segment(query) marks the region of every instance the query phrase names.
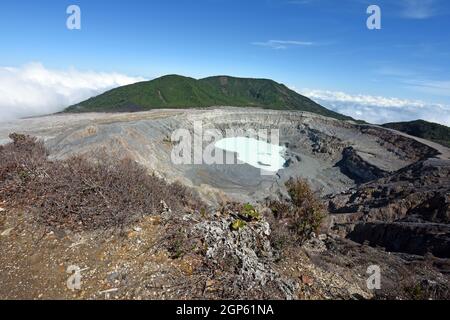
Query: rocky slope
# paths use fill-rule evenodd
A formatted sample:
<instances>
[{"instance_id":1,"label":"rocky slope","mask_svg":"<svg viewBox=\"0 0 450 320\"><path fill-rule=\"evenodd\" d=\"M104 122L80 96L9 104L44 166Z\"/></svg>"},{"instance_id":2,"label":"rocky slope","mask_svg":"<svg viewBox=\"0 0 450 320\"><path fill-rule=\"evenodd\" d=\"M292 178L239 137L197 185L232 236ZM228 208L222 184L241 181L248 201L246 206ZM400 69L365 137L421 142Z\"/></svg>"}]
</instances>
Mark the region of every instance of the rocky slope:
<instances>
[{"instance_id":1,"label":"rocky slope","mask_svg":"<svg viewBox=\"0 0 450 320\"><path fill-rule=\"evenodd\" d=\"M449 161L434 159L429 159L417 162L389 176L375 180L339 195L333 196L330 202L330 211L333 215L332 228L343 230L352 239L361 243L367 240L370 244L384 247L390 251L405 252L422 255L429 253L439 257L450 258L450 168Z\"/></svg>"},{"instance_id":2,"label":"rocky slope","mask_svg":"<svg viewBox=\"0 0 450 320\"><path fill-rule=\"evenodd\" d=\"M435 123L428 122L423 120L415 120L417 121L404 122L388 123L383 125L383 127L389 128L404 132L410 135L430 140L443 145L450 148L450 128L446 126Z\"/></svg>"},{"instance_id":3,"label":"rocky slope","mask_svg":"<svg viewBox=\"0 0 450 320\"><path fill-rule=\"evenodd\" d=\"M261 200L282 190L284 182L291 177L300 177L308 179L314 186L324 194L335 194L346 190L363 181L384 173L390 173L405 167L420 159L438 153L434 148L403 135L372 126L363 126L350 122L344 122L308 113L283 111L241 109L237 108L221 108L205 110L157 110L148 112L124 114L95 114L61 115L23 120L2 126L0 133L0 141L8 141L7 137L10 132L22 132L44 139L52 158L60 159L79 154L95 157L99 152L105 152L110 155L121 158L128 157L137 161L149 169L171 181L178 180L189 186L196 188L211 203L216 203L222 198L230 198L234 200L253 201ZM287 167L274 176L261 176L260 171L245 164L227 165L174 165L171 160L172 145L169 140L173 132L178 129L188 129L194 138L194 122L202 122L204 130L217 129L225 136L227 130L233 129L240 130L277 129L280 133L280 144L287 147ZM352 156L348 157L348 148L352 148ZM363 170L367 176L359 177Z\"/></svg>"},{"instance_id":4,"label":"rocky slope","mask_svg":"<svg viewBox=\"0 0 450 320\"><path fill-rule=\"evenodd\" d=\"M302 298L339 298L350 299L373 298L408 298L445 297L449 285L450 263L449 201L450 181L450 151L445 147L389 129L337 120L303 112L234 108L218 108L199 110L154 110L149 112L116 114L91 113L62 115L22 120L2 125L0 129L0 142L7 142L10 132L26 133L44 140L51 159L66 159L75 155L82 155L92 160L105 155L114 159L130 158L144 166L148 171L171 182L178 181L196 191L208 207L205 212L172 212L169 207L126 227L127 241L116 235L96 230L51 233L31 219L31 213L10 206L7 199L0 199L3 212L0 221L2 239L0 264L4 290L0 290L0 297L72 297L72 293L64 287L65 270L60 268L73 260L81 261L84 267L93 269L87 273L89 286L75 298L102 298L106 292L118 298L215 298L232 297L297 299ZM186 128L195 138L194 123L202 122L204 127L223 133L230 129L276 129L280 131L280 144L286 147L286 166L275 175L263 176L260 171L245 164L225 165L179 165L172 163L170 154L174 145L169 139L174 130ZM328 205L328 213L320 235L316 235L301 248L294 248L286 255L279 257L271 244L270 211L238 232L229 229L234 217L232 210L218 210L225 201L252 202L264 213L267 200L289 199L284 183L293 177L305 178ZM375 292L366 288L366 268L374 263L382 267L383 273L383 290ZM36 285L26 296L16 283L34 283L26 266L36 269L41 279L49 279L45 286ZM195 246L199 250L180 257L178 247L183 243ZM170 235L176 237L175 245L170 246ZM55 290L46 290L47 286L55 286ZM250 285L254 290L243 290Z\"/></svg>"}]
</instances>

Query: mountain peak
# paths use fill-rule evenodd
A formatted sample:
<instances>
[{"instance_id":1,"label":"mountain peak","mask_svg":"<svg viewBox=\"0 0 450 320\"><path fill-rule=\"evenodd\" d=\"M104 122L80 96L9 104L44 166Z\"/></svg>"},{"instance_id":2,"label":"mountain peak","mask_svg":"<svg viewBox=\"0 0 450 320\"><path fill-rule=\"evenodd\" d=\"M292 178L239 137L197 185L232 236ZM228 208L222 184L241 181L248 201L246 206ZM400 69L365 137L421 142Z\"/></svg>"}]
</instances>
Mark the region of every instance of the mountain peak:
<instances>
[{"instance_id":1,"label":"mountain peak","mask_svg":"<svg viewBox=\"0 0 450 320\"><path fill-rule=\"evenodd\" d=\"M132 84L114 89L67 108L64 112L108 112L141 111L162 108L189 108L219 106L254 107L279 110L294 110L310 112L343 120L350 120L351 118L327 109L281 84L269 79L240 78L226 75L213 76L197 80L193 78L175 74L169 74L149 81Z\"/></svg>"}]
</instances>

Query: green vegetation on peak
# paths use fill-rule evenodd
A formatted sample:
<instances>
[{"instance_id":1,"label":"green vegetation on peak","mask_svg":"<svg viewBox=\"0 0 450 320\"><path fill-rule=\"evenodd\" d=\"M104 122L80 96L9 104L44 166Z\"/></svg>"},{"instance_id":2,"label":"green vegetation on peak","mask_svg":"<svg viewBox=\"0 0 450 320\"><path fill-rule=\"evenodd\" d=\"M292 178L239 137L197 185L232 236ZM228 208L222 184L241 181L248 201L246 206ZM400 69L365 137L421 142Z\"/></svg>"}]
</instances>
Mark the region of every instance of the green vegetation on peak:
<instances>
[{"instance_id":1,"label":"green vegetation on peak","mask_svg":"<svg viewBox=\"0 0 450 320\"><path fill-rule=\"evenodd\" d=\"M430 140L450 148L450 128L446 126L435 123L429 122L422 120L414 120L416 121L404 122L388 123L383 125L383 127L389 128L403 132L413 136Z\"/></svg>"},{"instance_id":2,"label":"green vegetation on peak","mask_svg":"<svg viewBox=\"0 0 450 320\"><path fill-rule=\"evenodd\" d=\"M289 110L306 111L342 120L351 120L351 118L327 109L281 84L269 79L240 78L228 76L220 76L210 77L198 80L192 78L176 75L168 75L150 81L146 81L120 87L109 91L67 108L64 112L123 112L142 111L161 108L197 108L219 106L252 107L280 110Z\"/></svg>"}]
</instances>

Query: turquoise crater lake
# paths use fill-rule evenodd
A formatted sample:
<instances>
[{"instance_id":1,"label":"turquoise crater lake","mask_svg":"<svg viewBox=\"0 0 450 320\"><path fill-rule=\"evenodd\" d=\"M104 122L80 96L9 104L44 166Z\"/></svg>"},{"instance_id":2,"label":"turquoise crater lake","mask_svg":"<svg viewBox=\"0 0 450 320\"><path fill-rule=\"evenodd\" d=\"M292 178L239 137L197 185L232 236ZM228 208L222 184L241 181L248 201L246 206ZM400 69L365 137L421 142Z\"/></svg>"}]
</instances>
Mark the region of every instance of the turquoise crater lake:
<instances>
[{"instance_id":1,"label":"turquoise crater lake","mask_svg":"<svg viewBox=\"0 0 450 320\"><path fill-rule=\"evenodd\" d=\"M215 147L219 149L237 154L237 160L243 163L249 164L253 167L266 171L275 173L276 172L283 168L286 161L283 156L285 152L285 148L280 146L268 143L265 141L258 140L254 138L240 137L231 137L229 138L225 138L220 140L215 143Z\"/></svg>"}]
</instances>

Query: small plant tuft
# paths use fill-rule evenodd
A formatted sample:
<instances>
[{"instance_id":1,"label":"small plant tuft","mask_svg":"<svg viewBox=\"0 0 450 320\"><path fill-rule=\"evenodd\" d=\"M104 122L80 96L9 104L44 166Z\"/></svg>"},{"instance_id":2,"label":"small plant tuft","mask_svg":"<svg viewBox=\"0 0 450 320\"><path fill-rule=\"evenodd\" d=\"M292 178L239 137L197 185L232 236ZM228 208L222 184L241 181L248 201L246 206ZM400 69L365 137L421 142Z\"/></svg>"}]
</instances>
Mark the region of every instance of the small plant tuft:
<instances>
[{"instance_id":1,"label":"small plant tuft","mask_svg":"<svg viewBox=\"0 0 450 320\"><path fill-rule=\"evenodd\" d=\"M248 204L244 204L240 214L246 221L257 221L261 219L260 213L255 209L253 205L246 203Z\"/></svg>"},{"instance_id":2,"label":"small plant tuft","mask_svg":"<svg viewBox=\"0 0 450 320\"><path fill-rule=\"evenodd\" d=\"M231 230L236 231L238 231L246 226L246 222L240 219L236 219L231 225Z\"/></svg>"}]
</instances>

